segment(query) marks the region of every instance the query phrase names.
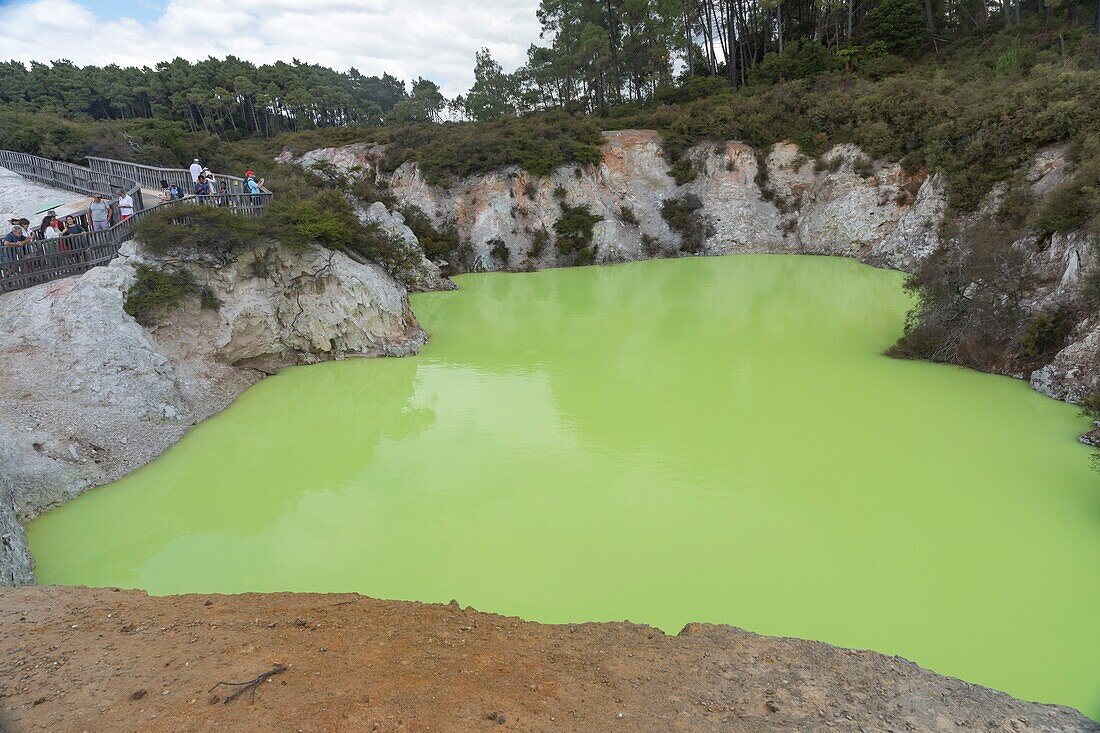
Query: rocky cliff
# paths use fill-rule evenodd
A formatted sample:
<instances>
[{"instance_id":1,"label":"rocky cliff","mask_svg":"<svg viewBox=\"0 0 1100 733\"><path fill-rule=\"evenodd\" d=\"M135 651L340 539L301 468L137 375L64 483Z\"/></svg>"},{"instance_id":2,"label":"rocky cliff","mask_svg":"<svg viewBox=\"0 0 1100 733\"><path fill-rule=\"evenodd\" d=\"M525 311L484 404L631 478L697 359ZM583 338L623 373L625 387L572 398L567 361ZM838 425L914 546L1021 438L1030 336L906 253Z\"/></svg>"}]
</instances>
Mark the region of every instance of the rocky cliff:
<instances>
[{"instance_id":1,"label":"rocky cliff","mask_svg":"<svg viewBox=\"0 0 1100 733\"><path fill-rule=\"evenodd\" d=\"M678 186L656 131L624 130L605 133L599 165L565 166L542 178L510 167L443 186L429 184L414 161L387 173L382 170L383 148L368 143L321 149L296 157L286 151L278 160L287 163L330 165L348 176L367 176L385 188L398 207L419 208L439 226L454 224L463 242L449 266L458 271L538 269L573 264L576 256L562 253L551 244L564 207L585 207L600 219L592 227L592 260L600 264L688 254L801 253L855 257L867 263L911 272L940 246L966 246L940 235L948 203L940 177L906 172L897 164L873 161L852 145L837 145L816 161L801 154L794 144L779 144L763 152L738 142L707 143L687 151L694 178ZM1048 243L1020 242L1035 289L1022 295L1024 308L1035 313L1075 298L1084 272L1100 266L1084 234L1054 235ZM1055 398L1075 402L1100 389L1100 321L1095 318L1080 324L1058 356L1029 376L1033 387ZM1033 196L1041 200L1067 178L1069 165L1063 150L1051 149L1039 154L1026 178ZM661 210L669 199L683 201L676 230ZM990 191L985 209L995 206L1004 190Z\"/></svg>"},{"instance_id":2,"label":"rocky cliff","mask_svg":"<svg viewBox=\"0 0 1100 733\"><path fill-rule=\"evenodd\" d=\"M355 262L340 253L319 249L298 253L274 246L255 250L216 267L199 258L183 264L218 302L218 308L202 308L198 297L191 297L157 328L144 328L123 311L125 293L135 279L135 264L161 265L138 244L129 243L114 262L84 275L0 296L0 585L31 582L32 565L21 523L91 487L114 481L153 459L198 422L223 409L251 384L280 367L348 356L404 355L416 352L427 338L412 314L404 288L377 266Z\"/></svg>"}]
</instances>

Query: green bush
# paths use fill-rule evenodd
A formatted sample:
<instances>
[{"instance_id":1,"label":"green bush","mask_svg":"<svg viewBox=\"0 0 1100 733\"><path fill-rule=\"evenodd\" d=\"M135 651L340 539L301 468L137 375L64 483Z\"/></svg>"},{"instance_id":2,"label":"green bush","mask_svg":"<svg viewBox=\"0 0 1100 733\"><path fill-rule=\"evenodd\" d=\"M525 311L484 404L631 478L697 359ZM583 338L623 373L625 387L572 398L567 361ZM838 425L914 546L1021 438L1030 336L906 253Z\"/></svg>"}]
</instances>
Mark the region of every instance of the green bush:
<instances>
[{"instance_id":1,"label":"green bush","mask_svg":"<svg viewBox=\"0 0 1100 733\"><path fill-rule=\"evenodd\" d=\"M315 243L332 250L342 251L379 264L398 280L407 284L411 282L412 273L420 258L415 249L387 232L377 223L362 224L343 194L335 190L329 190L307 199L275 199L264 220L270 230L277 234L279 240L290 247L300 249Z\"/></svg>"},{"instance_id":2,"label":"green bush","mask_svg":"<svg viewBox=\"0 0 1100 733\"><path fill-rule=\"evenodd\" d=\"M1090 219L1094 202L1089 195L1087 183L1084 175L1080 175L1060 186L1053 191L1038 209L1032 221L1032 226L1042 234L1048 236L1054 233L1067 233L1082 228Z\"/></svg>"},{"instance_id":3,"label":"green bush","mask_svg":"<svg viewBox=\"0 0 1100 733\"><path fill-rule=\"evenodd\" d=\"M185 297L199 294L199 289L193 275L185 269L175 269L159 270L144 264L138 264L135 268L135 281L125 293L124 310L140 324L147 327L156 324L159 316L163 315L165 311L180 304Z\"/></svg>"},{"instance_id":4,"label":"green bush","mask_svg":"<svg viewBox=\"0 0 1100 733\"><path fill-rule=\"evenodd\" d=\"M419 207L408 205L400 209L406 224L411 229L418 240L426 256L432 260L447 260L459 245L459 239L457 229L453 223L449 223L442 228L437 228L429 217Z\"/></svg>"},{"instance_id":5,"label":"green bush","mask_svg":"<svg viewBox=\"0 0 1100 733\"><path fill-rule=\"evenodd\" d=\"M688 253L698 253L703 251L706 239L713 234L713 230L702 216L702 201L694 194L686 194L681 196L667 199L662 202L661 213L662 217L668 224L671 229L679 234L681 239L681 250Z\"/></svg>"},{"instance_id":6,"label":"green bush","mask_svg":"<svg viewBox=\"0 0 1100 733\"><path fill-rule=\"evenodd\" d=\"M506 268L509 262L510 254L506 244L502 239L495 238L487 241L491 256L501 263L501 266Z\"/></svg>"},{"instance_id":7,"label":"green bush","mask_svg":"<svg viewBox=\"0 0 1100 733\"><path fill-rule=\"evenodd\" d=\"M387 166L392 170L407 160L417 161L425 178L431 183L445 183L508 166L515 165L536 175L547 175L560 166L571 163L594 164L600 162L601 129L595 119L554 111L519 117L508 116L491 122L473 123L414 124L388 128Z\"/></svg>"},{"instance_id":8,"label":"green bush","mask_svg":"<svg viewBox=\"0 0 1100 733\"><path fill-rule=\"evenodd\" d=\"M753 69L752 76L753 81L759 83L772 83L787 80L812 78L824 72L839 70L842 62L824 46L816 41L806 41L800 40L786 44L782 53L768 52L758 66Z\"/></svg>"},{"instance_id":9,"label":"green bush","mask_svg":"<svg viewBox=\"0 0 1100 733\"><path fill-rule=\"evenodd\" d=\"M135 237L153 252L159 254L196 252L224 257L256 246L261 239L262 227L257 220L234 214L225 208L197 205L185 201L169 206L164 206L145 216L139 221L135 229Z\"/></svg>"},{"instance_id":10,"label":"green bush","mask_svg":"<svg viewBox=\"0 0 1100 733\"><path fill-rule=\"evenodd\" d=\"M1039 361L1052 356L1061 348L1073 326L1073 320L1067 311L1058 311L1053 313L1044 313L1037 316L1029 323L1020 338L1019 345L1021 352L1025 357Z\"/></svg>"},{"instance_id":11,"label":"green bush","mask_svg":"<svg viewBox=\"0 0 1100 733\"><path fill-rule=\"evenodd\" d=\"M574 255L576 264L590 264L593 260L594 253L590 250L593 234L593 226L603 218L595 215L585 205L573 207L562 204L561 208L562 214L553 227L557 235L556 246L560 253L567 256Z\"/></svg>"},{"instance_id":12,"label":"green bush","mask_svg":"<svg viewBox=\"0 0 1100 733\"><path fill-rule=\"evenodd\" d=\"M697 175L694 163L689 157L682 157L673 164L671 168L671 173L674 180L677 185L683 185L695 179Z\"/></svg>"},{"instance_id":13,"label":"green bush","mask_svg":"<svg viewBox=\"0 0 1100 733\"><path fill-rule=\"evenodd\" d=\"M633 209L628 206L624 205L620 207L620 218L624 223L637 226L639 222Z\"/></svg>"},{"instance_id":14,"label":"green bush","mask_svg":"<svg viewBox=\"0 0 1100 733\"><path fill-rule=\"evenodd\" d=\"M852 169L855 174L865 179L870 178L874 176L874 165L870 158L866 156L858 156L852 163Z\"/></svg>"},{"instance_id":15,"label":"green bush","mask_svg":"<svg viewBox=\"0 0 1100 733\"><path fill-rule=\"evenodd\" d=\"M550 239L549 234L545 229L539 228L533 232L531 245L528 256L533 260L539 258L545 251Z\"/></svg>"}]
</instances>

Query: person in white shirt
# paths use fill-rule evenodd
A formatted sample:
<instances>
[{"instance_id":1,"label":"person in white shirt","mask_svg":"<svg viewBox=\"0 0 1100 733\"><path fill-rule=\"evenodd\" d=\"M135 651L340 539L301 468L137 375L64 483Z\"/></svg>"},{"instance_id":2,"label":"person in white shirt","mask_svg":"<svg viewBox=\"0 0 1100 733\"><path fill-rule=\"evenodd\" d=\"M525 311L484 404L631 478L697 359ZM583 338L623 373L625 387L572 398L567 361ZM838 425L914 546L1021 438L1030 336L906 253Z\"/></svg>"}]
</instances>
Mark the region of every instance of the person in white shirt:
<instances>
[{"instance_id":1,"label":"person in white shirt","mask_svg":"<svg viewBox=\"0 0 1100 733\"><path fill-rule=\"evenodd\" d=\"M196 158L188 169L193 180L193 184L198 182L198 177L203 171L203 167L198 158Z\"/></svg>"},{"instance_id":2,"label":"person in white shirt","mask_svg":"<svg viewBox=\"0 0 1100 733\"><path fill-rule=\"evenodd\" d=\"M122 190L119 190L118 209L119 207L120 220L125 221L134 215L134 203L132 197Z\"/></svg>"},{"instance_id":3,"label":"person in white shirt","mask_svg":"<svg viewBox=\"0 0 1100 733\"><path fill-rule=\"evenodd\" d=\"M49 211L43 219L39 228L39 238L44 239L54 239L60 237L60 232L55 226L56 215L53 211Z\"/></svg>"}]
</instances>

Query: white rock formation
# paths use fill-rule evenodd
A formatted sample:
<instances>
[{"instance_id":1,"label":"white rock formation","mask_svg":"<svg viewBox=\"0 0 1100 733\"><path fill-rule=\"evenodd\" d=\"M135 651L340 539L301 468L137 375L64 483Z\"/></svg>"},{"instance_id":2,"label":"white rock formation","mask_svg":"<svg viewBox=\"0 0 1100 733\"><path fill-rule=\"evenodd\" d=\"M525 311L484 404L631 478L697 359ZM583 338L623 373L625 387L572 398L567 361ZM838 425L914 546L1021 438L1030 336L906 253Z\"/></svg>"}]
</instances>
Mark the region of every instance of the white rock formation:
<instances>
[{"instance_id":1,"label":"white rock formation","mask_svg":"<svg viewBox=\"0 0 1100 733\"><path fill-rule=\"evenodd\" d=\"M540 236L553 240L553 227L561 215L561 205L583 205L603 219L592 228L596 262L619 262L677 253L680 238L661 217L661 205L666 199L692 193L702 204L699 213L711 230L704 253L801 252L855 257L874 265L912 271L941 246L940 227L948 206L942 177L907 173L897 164L872 161L853 145L835 146L816 164L791 144L782 143L760 152L738 142L703 143L687 152L696 173L695 179L677 187L656 131L624 130L605 133L599 165L565 166L542 178L508 167L443 187L430 185L411 161L386 176L381 171L382 148L364 144L318 150L296 159L287 152L281 160L309 164L325 160L342 171L362 171L385 185L403 206L416 206L437 223L453 222L469 247L458 269L479 270L544 268L567 264L551 246L536 247ZM1028 242L1028 267L1039 284L1022 305L1036 313L1074 301L1084 274L1100 265L1084 235L1056 235L1041 247ZM1054 362L1035 373L1031 385L1053 397L1075 401L1095 388L1097 345L1084 325ZM1047 196L1071 173L1063 148L1040 151L1026 178L1035 197ZM991 212L1005 191L1003 185L990 193L979 212Z\"/></svg>"}]
</instances>

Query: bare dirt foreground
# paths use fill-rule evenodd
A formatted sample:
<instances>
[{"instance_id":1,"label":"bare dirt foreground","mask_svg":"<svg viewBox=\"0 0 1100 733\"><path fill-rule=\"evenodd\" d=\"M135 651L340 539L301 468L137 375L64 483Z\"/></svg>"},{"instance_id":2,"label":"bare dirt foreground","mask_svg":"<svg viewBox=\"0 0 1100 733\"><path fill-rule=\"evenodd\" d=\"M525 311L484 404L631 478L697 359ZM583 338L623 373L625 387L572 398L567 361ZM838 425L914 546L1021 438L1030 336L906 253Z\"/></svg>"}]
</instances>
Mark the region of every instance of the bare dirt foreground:
<instances>
[{"instance_id":1,"label":"bare dirt foreground","mask_svg":"<svg viewBox=\"0 0 1100 733\"><path fill-rule=\"evenodd\" d=\"M691 625L674 638L648 627L624 623L551 626L449 606L374 600L354 595L268 594L151 598L137 591L47 587L6 589L0 595L0 726L5 731L242 731L716 731L1100 731L1100 726L1067 709L1022 702L997 692L931 673L901 659L812 642L759 636L729 627ZM251 680L286 667L253 688L215 684Z\"/></svg>"}]
</instances>

